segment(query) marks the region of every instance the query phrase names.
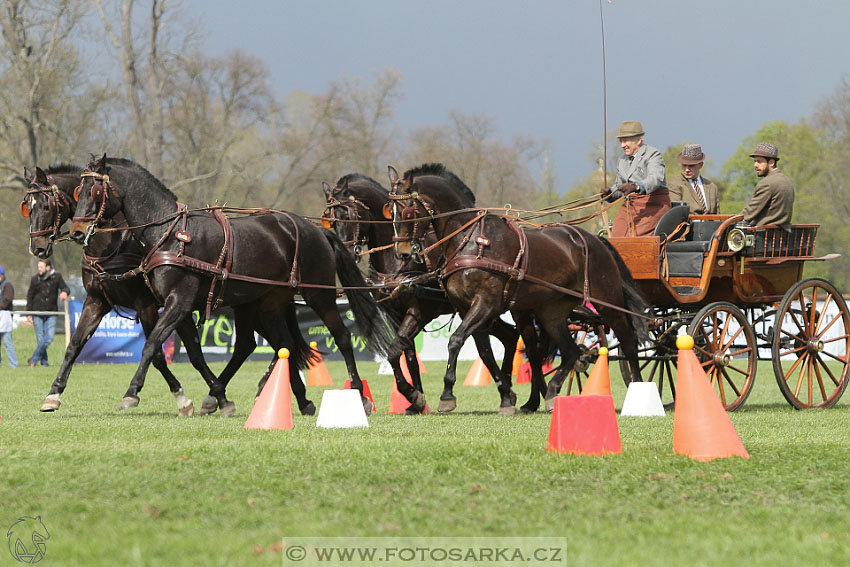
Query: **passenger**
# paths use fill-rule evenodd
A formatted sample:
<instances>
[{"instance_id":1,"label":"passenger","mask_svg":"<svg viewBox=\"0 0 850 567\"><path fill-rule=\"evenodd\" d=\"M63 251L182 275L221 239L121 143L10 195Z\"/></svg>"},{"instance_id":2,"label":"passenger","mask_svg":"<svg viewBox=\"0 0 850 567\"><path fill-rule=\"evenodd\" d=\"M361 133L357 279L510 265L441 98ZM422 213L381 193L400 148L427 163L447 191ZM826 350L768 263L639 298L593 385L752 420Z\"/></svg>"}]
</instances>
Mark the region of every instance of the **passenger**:
<instances>
[{"instance_id":1,"label":"passenger","mask_svg":"<svg viewBox=\"0 0 850 567\"><path fill-rule=\"evenodd\" d=\"M665 179L665 164L660 150L643 143L644 129L639 121L626 121L621 124L618 138L625 155L618 160L616 182L611 188L605 188L601 191L611 202L625 195L627 199L620 208L615 218L611 233L611 237L643 236L652 234L660 218L671 206Z\"/></svg>"},{"instance_id":2,"label":"passenger","mask_svg":"<svg viewBox=\"0 0 850 567\"><path fill-rule=\"evenodd\" d=\"M790 231L795 189L793 181L778 170L777 165L779 159L777 147L769 143L761 142L750 156L754 159L754 167L757 174L761 179L756 186L749 202L741 213L744 217L744 222L753 226L762 225L778 225L784 229Z\"/></svg>"},{"instance_id":3,"label":"passenger","mask_svg":"<svg viewBox=\"0 0 850 567\"><path fill-rule=\"evenodd\" d=\"M716 214L718 210L718 188L712 181L700 175L700 171L704 164L705 156L699 144L686 144L677 158L681 166L681 174L670 181L668 188L671 201L681 201L688 204L692 214Z\"/></svg>"}]
</instances>

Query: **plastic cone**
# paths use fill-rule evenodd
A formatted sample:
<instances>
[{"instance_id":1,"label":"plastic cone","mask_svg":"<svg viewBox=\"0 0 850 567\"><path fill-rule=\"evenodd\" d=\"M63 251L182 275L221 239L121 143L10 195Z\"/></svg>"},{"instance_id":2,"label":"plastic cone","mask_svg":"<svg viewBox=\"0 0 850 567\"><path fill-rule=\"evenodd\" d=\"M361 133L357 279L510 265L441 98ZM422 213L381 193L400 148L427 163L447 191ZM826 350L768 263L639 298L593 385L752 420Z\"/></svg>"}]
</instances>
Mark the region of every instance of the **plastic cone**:
<instances>
[{"instance_id":1,"label":"plastic cone","mask_svg":"<svg viewBox=\"0 0 850 567\"><path fill-rule=\"evenodd\" d=\"M396 381L393 377L390 405L389 409L386 413L391 414L405 414L407 409L412 404L399 392ZM409 384L413 385L412 378L406 365L402 365L402 371L405 379ZM430 413L431 411L426 401L425 409L420 413ZM404 359L402 356L402 362Z\"/></svg>"},{"instance_id":2,"label":"plastic cone","mask_svg":"<svg viewBox=\"0 0 850 567\"><path fill-rule=\"evenodd\" d=\"M348 389L346 390L324 390L316 423L316 427L329 428L339 428L370 427L359 394L356 390Z\"/></svg>"},{"instance_id":3,"label":"plastic cone","mask_svg":"<svg viewBox=\"0 0 850 567\"><path fill-rule=\"evenodd\" d=\"M290 384L289 353L288 349L282 347L278 352L278 358L270 376L258 397L244 426L245 429L293 429L293 423Z\"/></svg>"},{"instance_id":4,"label":"plastic cone","mask_svg":"<svg viewBox=\"0 0 850 567\"><path fill-rule=\"evenodd\" d=\"M309 366L307 373L307 377L306 386L333 386L333 381L327 368L321 356L317 349L317 342L314 341L310 343L310 347L319 358L317 362Z\"/></svg>"},{"instance_id":5,"label":"plastic cone","mask_svg":"<svg viewBox=\"0 0 850 567\"><path fill-rule=\"evenodd\" d=\"M693 351L693 338L687 335L681 335L677 340L678 354L675 407L673 434L673 448L675 453L685 455L695 460L704 461L735 456L750 458L746 450L718 396L714 392L710 382Z\"/></svg>"},{"instance_id":6,"label":"plastic cone","mask_svg":"<svg viewBox=\"0 0 850 567\"><path fill-rule=\"evenodd\" d=\"M517 343L514 356L512 364L512 376L517 377L517 383L519 383L519 376L521 367L523 363L524 349L525 351L524 343L521 337L517 340Z\"/></svg>"},{"instance_id":7,"label":"plastic cone","mask_svg":"<svg viewBox=\"0 0 850 567\"><path fill-rule=\"evenodd\" d=\"M652 382L631 382L629 386L620 412L620 416L636 416L645 417L666 415L660 395L658 391L658 386Z\"/></svg>"},{"instance_id":8,"label":"plastic cone","mask_svg":"<svg viewBox=\"0 0 850 567\"><path fill-rule=\"evenodd\" d=\"M530 363L526 361L521 364L520 369L515 382L518 384L526 383L530 383L532 379L532 372ZM547 362L542 365L542 373L545 375L553 369L552 363Z\"/></svg>"},{"instance_id":9,"label":"plastic cone","mask_svg":"<svg viewBox=\"0 0 850 567\"><path fill-rule=\"evenodd\" d=\"M377 412L377 407L372 396L367 380L361 379L362 384L363 388L363 395L372 402L373 407L373 411ZM347 378L343 386L343 390L351 389L351 380Z\"/></svg>"},{"instance_id":10,"label":"plastic cone","mask_svg":"<svg viewBox=\"0 0 850 567\"><path fill-rule=\"evenodd\" d=\"M490 384L490 375L481 358L479 356L472 365L463 383L464 386L486 386Z\"/></svg>"},{"instance_id":11,"label":"plastic cone","mask_svg":"<svg viewBox=\"0 0 850 567\"><path fill-rule=\"evenodd\" d=\"M611 396L611 389L607 355L609 350L605 347L600 347L598 353L598 358L586 381L582 390L581 395L586 396L596 395L603 396Z\"/></svg>"},{"instance_id":12,"label":"plastic cone","mask_svg":"<svg viewBox=\"0 0 850 567\"><path fill-rule=\"evenodd\" d=\"M559 396L555 398L547 445L547 451L563 453L567 452L579 455L600 455L623 452L612 396L587 395L589 396Z\"/></svg>"}]
</instances>

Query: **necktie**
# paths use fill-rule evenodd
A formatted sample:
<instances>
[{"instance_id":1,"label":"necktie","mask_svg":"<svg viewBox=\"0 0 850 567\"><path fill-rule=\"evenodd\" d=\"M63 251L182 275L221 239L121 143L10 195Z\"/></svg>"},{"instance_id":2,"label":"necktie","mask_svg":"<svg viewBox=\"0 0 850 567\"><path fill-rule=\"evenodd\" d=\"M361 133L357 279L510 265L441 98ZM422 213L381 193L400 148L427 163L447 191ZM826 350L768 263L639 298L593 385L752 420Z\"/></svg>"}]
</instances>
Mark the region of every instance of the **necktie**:
<instances>
[{"instance_id":1,"label":"necktie","mask_svg":"<svg viewBox=\"0 0 850 567\"><path fill-rule=\"evenodd\" d=\"M706 207L706 203L702 193L699 187L697 180L692 180L693 187L697 198L698 203L703 212L707 211Z\"/></svg>"}]
</instances>

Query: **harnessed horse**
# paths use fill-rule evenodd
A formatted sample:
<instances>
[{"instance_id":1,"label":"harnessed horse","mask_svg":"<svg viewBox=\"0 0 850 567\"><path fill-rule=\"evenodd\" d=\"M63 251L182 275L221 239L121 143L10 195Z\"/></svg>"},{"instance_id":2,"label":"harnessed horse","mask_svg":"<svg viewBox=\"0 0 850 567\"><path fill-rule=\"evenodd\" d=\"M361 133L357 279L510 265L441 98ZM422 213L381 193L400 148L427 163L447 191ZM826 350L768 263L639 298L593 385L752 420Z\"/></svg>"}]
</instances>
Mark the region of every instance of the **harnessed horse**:
<instances>
[{"instance_id":1,"label":"harnessed horse","mask_svg":"<svg viewBox=\"0 0 850 567\"><path fill-rule=\"evenodd\" d=\"M322 220L327 228L333 228L355 258L359 260L367 246L371 278L379 293L385 294L380 305L396 324L396 342L389 348L388 357L394 373L398 390L412 403L407 413L419 413L425 408L424 397L414 343L415 336L423 330L428 323L440 315L456 312L441 289L435 285L428 286L424 283L408 286L394 287L399 278L418 280L440 261L440 249L435 249L429 254L402 262L393 249L393 232L391 223L382 214L390 200L388 191L372 178L361 174L350 174L340 178L333 187L325 183L323 187L327 205ZM518 335L512 326L500 319L495 322L491 331L504 345L506 354L500 371L509 379ZM481 357L491 374L499 381L499 370L491 349L487 332L474 335ZM413 382L412 388L404 378L399 361L403 353ZM512 408L517 398L511 391L503 402L510 402L504 407Z\"/></svg>"},{"instance_id":2,"label":"harnessed horse","mask_svg":"<svg viewBox=\"0 0 850 567\"><path fill-rule=\"evenodd\" d=\"M56 411L61 405L60 396L64 392L73 365L82 349L94 333L102 318L115 306L130 308L136 312L145 334L149 333L158 318L156 302L140 277L116 281L100 276L123 272L137 265L143 255L143 248L127 231L102 233L93 237L82 258L82 281L87 294L76 329L70 340L56 378L41 407L42 412ZM73 198L74 189L80 184L81 167L64 165L48 169L46 174L40 167L33 172L25 169L24 176L28 186L21 204L21 214L30 220L30 252L41 259L51 255L53 243L62 236L60 230L77 208ZM193 322L190 318L179 323L177 331L186 347L190 360L212 390L217 379L205 363ZM170 370L160 348L154 355L152 363L162 375L176 399L180 416L191 416L194 411L192 400L186 397L180 383ZM125 394L119 409L128 409L139 405L141 385L131 386ZM111 220L117 228L126 224L121 216ZM228 413L226 402L222 412Z\"/></svg>"},{"instance_id":3,"label":"harnessed horse","mask_svg":"<svg viewBox=\"0 0 850 567\"><path fill-rule=\"evenodd\" d=\"M154 352L179 321L198 308L204 317L221 305L233 306L237 328L246 327L259 332L275 350L285 346L291 351L291 364L304 369L314 355L298 329L293 300L297 292L326 324L345 360L352 386L362 394L362 383L356 369L351 338L337 310L335 276L348 288L347 294L359 329L374 349L384 353L392 335L353 261L334 232L321 229L300 216L283 211L264 210L231 219L222 207L191 210L144 168L128 160L91 157L77 192L78 204L71 231L71 238L83 244L101 221L122 212L138 240L146 247L146 257L129 275L140 274L164 308L143 349L142 360L132 380L141 380ZM219 380L224 387L254 347L253 336L237 335L237 348ZM313 413L316 407L306 397L302 381L292 380L292 389L302 413ZM371 412L371 403L363 397L364 409ZM252 345L238 345L241 340Z\"/></svg>"},{"instance_id":4,"label":"harnessed horse","mask_svg":"<svg viewBox=\"0 0 850 567\"><path fill-rule=\"evenodd\" d=\"M547 408L551 407L567 373L581 354L570 333L570 317L587 317L590 312L576 309L592 303L599 316L591 315L613 329L631 369L630 381L640 379L636 345L648 337L648 331L639 313L646 308L622 259L606 242L580 229L560 223L532 230L521 227L516 220L473 208L472 192L462 181L440 164L428 164L399 176L394 168L390 168L392 211L397 251L404 256L421 247L427 228L433 228L445 259L440 269L441 284L450 300L463 317L463 322L450 339L446 384L454 384L458 352L469 335L489 326L505 310L510 311L524 339L532 369L532 400L522 408L527 411L536 411L543 379L534 326L536 321L561 350L562 360L546 392ZM447 388L441 397L441 404L454 405L454 396Z\"/></svg>"}]
</instances>

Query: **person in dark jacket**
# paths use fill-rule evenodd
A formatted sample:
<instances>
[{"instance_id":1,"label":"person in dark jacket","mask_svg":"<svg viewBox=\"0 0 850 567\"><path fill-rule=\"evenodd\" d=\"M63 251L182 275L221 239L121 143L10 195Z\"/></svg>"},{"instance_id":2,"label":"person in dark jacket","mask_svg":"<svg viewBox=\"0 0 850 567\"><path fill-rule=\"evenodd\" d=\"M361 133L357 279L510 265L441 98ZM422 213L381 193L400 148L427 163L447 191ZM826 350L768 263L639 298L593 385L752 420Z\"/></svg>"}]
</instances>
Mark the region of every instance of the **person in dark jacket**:
<instances>
[{"instance_id":1,"label":"person in dark jacket","mask_svg":"<svg viewBox=\"0 0 850 567\"><path fill-rule=\"evenodd\" d=\"M54 270L50 258L38 261L38 272L31 280L27 296L27 311L58 311L58 303L57 298L62 301L66 300L70 292L61 275ZM27 319L33 323L37 341L37 345L28 363L32 367L39 363L43 366L48 366L48 360L47 349L55 336L56 324L56 315L29 315Z\"/></svg>"},{"instance_id":2,"label":"person in dark jacket","mask_svg":"<svg viewBox=\"0 0 850 567\"><path fill-rule=\"evenodd\" d=\"M9 366L12 368L18 367L18 361L12 338L12 314L14 295L14 289L11 283L6 279L4 266L0 266L0 340L6 352ZM0 363L2 363L2 358L0 358Z\"/></svg>"}]
</instances>

